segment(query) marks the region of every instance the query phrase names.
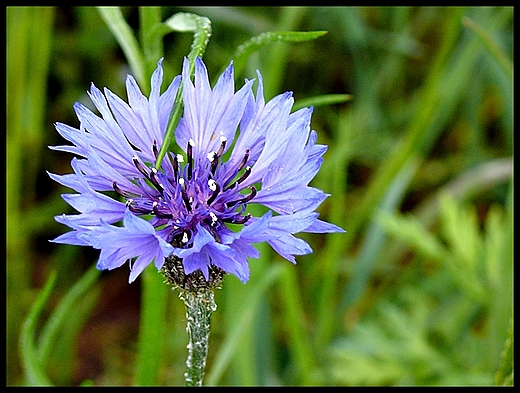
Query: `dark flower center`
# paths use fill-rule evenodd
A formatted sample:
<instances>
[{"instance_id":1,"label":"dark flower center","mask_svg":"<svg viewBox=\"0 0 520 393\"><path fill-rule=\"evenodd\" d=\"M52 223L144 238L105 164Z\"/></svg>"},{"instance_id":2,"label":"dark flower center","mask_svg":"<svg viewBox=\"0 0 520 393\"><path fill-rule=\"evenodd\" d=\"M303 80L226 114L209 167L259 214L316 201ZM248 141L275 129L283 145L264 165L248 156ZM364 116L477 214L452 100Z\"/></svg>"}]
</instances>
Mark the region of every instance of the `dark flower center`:
<instances>
[{"instance_id":1,"label":"dark flower center","mask_svg":"<svg viewBox=\"0 0 520 393\"><path fill-rule=\"evenodd\" d=\"M222 156L225 150L227 139L221 135L219 150L208 153L207 160L196 160L193 155L194 141L190 139L186 149L186 163L182 155L170 154L168 162L164 162L160 171L143 163L138 156L133 156L133 163L142 176L133 180L142 193L138 194L132 193L121 188L117 183L113 182L113 189L121 196L125 198L127 207L135 214L152 216L149 221L157 228L168 232L167 241L188 246L198 223L214 235L216 240L220 242L219 231L227 224L244 224L251 218L250 214L245 212L246 206L256 195L258 190L253 186L249 187L249 194L240 193L240 184L246 180L252 171L248 164L250 151L246 148L243 159L224 181L219 173ZM155 142L152 149L157 157L158 152Z\"/></svg>"}]
</instances>

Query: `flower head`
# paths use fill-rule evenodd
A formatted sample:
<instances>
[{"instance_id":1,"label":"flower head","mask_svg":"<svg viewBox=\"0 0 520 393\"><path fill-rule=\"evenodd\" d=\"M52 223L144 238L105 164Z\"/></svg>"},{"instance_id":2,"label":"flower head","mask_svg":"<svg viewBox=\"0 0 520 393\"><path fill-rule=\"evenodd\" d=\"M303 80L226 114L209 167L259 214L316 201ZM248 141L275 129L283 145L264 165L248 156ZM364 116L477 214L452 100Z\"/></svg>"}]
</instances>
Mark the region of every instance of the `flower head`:
<instances>
[{"instance_id":1,"label":"flower head","mask_svg":"<svg viewBox=\"0 0 520 393\"><path fill-rule=\"evenodd\" d=\"M80 214L56 216L56 220L73 229L53 240L59 243L91 246L101 251L97 267L101 269L112 269L131 261L130 283L152 262L159 270L169 256L181 261L186 275L199 270L207 281L213 267L235 275L244 282L249 278L248 258L260 256L253 243L266 241L282 256L295 264L295 256L313 252L306 242L293 236L297 232L339 232L344 230L334 225L320 220L315 210L328 195L308 185L320 168L327 147L316 144L317 133L310 130L311 107L291 113L293 99L290 92L282 94L265 103L262 88L262 78L259 72L256 97L252 90L253 81L246 81L243 87L235 91L233 69L231 64L211 89L205 64L196 58L194 83L190 80L188 62L184 62L182 75L176 77L164 92L160 93L163 76L161 60L152 76L150 98L144 97L132 75L127 77L126 84L128 99L127 103L107 89L102 92L93 85L88 93L101 117L78 103L74 106L80 125L79 130L61 123L56 124L57 131L74 145L57 146L52 149L74 153L81 158L72 158L73 174L60 175L49 174L56 181L77 191L62 197ZM159 167L155 166L174 100L182 78L184 113L175 133L178 152L169 152ZM266 206L269 211L260 217L253 217L246 207L254 203Z\"/></svg>"}]
</instances>

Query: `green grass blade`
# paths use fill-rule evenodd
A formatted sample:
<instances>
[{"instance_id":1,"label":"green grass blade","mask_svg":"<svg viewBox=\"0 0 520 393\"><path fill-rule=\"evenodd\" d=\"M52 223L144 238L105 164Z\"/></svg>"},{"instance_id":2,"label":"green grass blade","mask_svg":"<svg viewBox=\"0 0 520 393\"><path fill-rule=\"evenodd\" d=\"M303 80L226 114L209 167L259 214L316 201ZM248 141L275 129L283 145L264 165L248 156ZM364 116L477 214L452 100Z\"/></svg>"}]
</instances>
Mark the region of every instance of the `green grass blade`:
<instances>
[{"instance_id":1,"label":"green grass blade","mask_svg":"<svg viewBox=\"0 0 520 393\"><path fill-rule=\"evenodd\" d=\"M239 74L243 69L248 59L254 52L267 45L274 42L302 42L316 39L326 34L328 31L281 31L279 32L274 31L270 32L265 32L251 38L238 47L232 57L236 74Z\"/></svg>"},{"instance_id":2,"label":"green grass blade","mask_svg":"<svg viewBox=\"0 0 520 393\"><path fill-rule=\"evenodd\" d=\"M305 98L306 99L298 100L293 106L293 111L306 107L314 106L315 107L329 105L340 104L345 103L353 99L353 96L349 94L331 94L327 95L323 95Z\"/></svg>"},{"instance_id":3,"label":"green grass blade","mask_svg":"<svg viewBox=\"0 0 520 393\"><path fill-rule=\"evenodd\" d=\"M229 331L220 347L218 352L209 371L206 375L205 380L205 385L216 385L219 381L232 359L235 353L239 349L238 344L243 333L248 330L249 326L253 320L257 304L265 294L267 290L279 277L282 274L284 265L278 264L273 264L264 274L262 278L255 287L251 287L248 295L243 302L244 306L241 314L238 318L238 322L231 331Z\"/></svg>"},{"instance_id":4,"label":"green grass blade","mask_svg":"<svg viewBox=\"0 0 520 393\"><path fill-rule=\"evenodd\" d=\"M164 340L168 338L168 332L165 331L168 288L163 282L163 276L153 267L146 268L142 275L142 282L143 286L140 323L139 330L139 354L138 352L135 380L135 385L139 386L152 385L157 383L159 369L162 358L162 350L164 347Z\"/></svg>"},{"instance_id":5,"label":"green grass blade","mask_svg":"<svg viewBox=\"0 0 520 393\"><path fill-rule=\"evenodd\" d=\"M46 364L53 351L53 349L60 338L61 329L64 328L70 319L70 315L73 314L78 305L85 297L87 293L98 279L100 272L94 264L74 286L73 286L55 309L45 325L43 329L39 343L39 359L42 364Z\"/></svg>"},{"instance_id":6,"label":"green grass blade","mask_svg":"<svg viewBox=\"0 0 520 393\"><path fill-rule=\"evenodd\" d=\"M305 328L305 317L306 313L298 285L296 267L291 265L284 265L284 270L279 283L283 305L283 317L286 321L285 325L287 329L289 345L289 350L296 369L296 376L299 384L308 385L317 383L321 384L324 382L315 379L319 376L312 372L317 370L315 351L311 345L312 341Z\"/></svg>"},{"instance_id":7,"label":"green grass blade","mask_svg":"<svg viewBox=\"0 0 520 393\"><path fill-rule=\"evenodd\" d=\"M464 17L463 22L464 26L468 27L480 40L484 45L487 50L491 55L497 62L509 78L513 78L513 64L512 62L493 40L489 33L481 26L474 21L468 17Z\"/></svg>"},{"instance_id":8,"label":"green grass blade","mask_svg":"<svg viewBox=\"0 0 520 393\"><path fill-rule=\"evenodd\" d=\"M430 130L433 116L438 113L438 108L443 99L445 100L446 91L440 87L448 83L442 79L442 72L452 52L460 27L460 21L463 9L454 8L446 21L446 27L442 43L434 61L422 92L421 103L413 116L406 134L401 143L392 153L386 162L374 177L359 208L353 216L349 224L343 243L343 247L347 248L354 239L360 229L371 217L375 208L380 202L391 183L408 161L421 153L421 149L426 139L431 140L431 135L427 135ZM325 271L323 287L319 301L319 314L318 344L323 345L329 341L334 331L334 315L328 310L336 292L336 282L337 260L329 260ZM468 63L465 69L467 72L472 63Z\"/></svg>"},{"instance_id":9,"label":"green grass blade","mask_svg":"<svg viewBox=\"0 0 520 393\"><path fill-rule=\"evenodd\" d=\"M17 370L19 361L17 344L24 315L29 307L32 265L35 260L32 254L31 224L34 216L28 214L28 210L37 200L38 187L37 180L42 171L42 149L47 128L45 117L48 112L46 91L47 85L49 61L53 39L54 7L7 7L6 12L6 152L6 215L6 242L7 258L6 279L7 291L6 307L16 312L9 312L6 317L6 333L8 337L6 344L6 356L11 360L6 365L8 378ZM19 225L23 222L30 225ZM50 220L48 215L45 220Z\"/></svg>"},{"instance_id":10,"label":"green grass blade","mask_svg":"<svg viewBox=\"0 0 520 393\"><path fill-rule=\"evenodd\" d=\"M264 95L267 100L280 93L284 79L287 74L287 65L291 49L291 45L271 45L268 52L268 56L262 57L260 63L262 68ZM297 30L303 21L305 14L309 8L305 7L286 6L280 8L280 12L276 24L276 28L270 29L270 31L292 32Z\"/></svg>"},{"instance_id":11,"label":"green grass blade","mask_svg":"<svg viewBox=\"0 0 520 393\"><path fill-rule=\"evenodd\" d=\"M160 7L152 6L143 6L139 8L139 21L140 25L139 30L139 37L144 57L146 77L150 77L155 69L158 61L163 55L163 46L162 35L155 34L156 28L161 25L161 12Z\"/></svg>"},{"instance_id":12,"label":"green grass blade","mask_svg":"<svg viewBox=\"0 0 520 393\"><path fill-rule=\"evenodd\" d=\"M367 228L365 237L361 245L359 253L353 265L351 278L345 286L340 307L342 313L358 301L366 290L367 286L379 259L384 251L386 235L384 228L377 219ZM409 186L411 181L419 166L421 160L415 160L403 168L390 187L384 198L378 207L380 214L393 212L402 201L404 195Z\"/></svg>"},{"instance_id":13,"label":"green grass blade","mask_svg":"<svg viewBox=\"0 0 520 393\"><path fill-rule=\"evenodd\" d=\"M513 332L514 328L514 320L512 317L510 326L508 330L508 337L504 346L504 349L502 354L501 363L499 368L495 375L495 384L502 386L514 386L514 369L513 358L514 336Z\"/></svg>"},{"instance_id":14,"label":"green grass blade","mask_svg":"<svg viewBox=\"0 0 520 393\"><path fill-rule=\"evenodd\" d=\"M20 349L22 361L22 365L28 385L51 386L52 383L45 373L43 366L40 361L35 343L35 333L37 321L53 290L57 275L56 272L51 274L42 290L36 299L23 325L20 340Z\"/></svg>"},{"instance_id":15,"label":"green grass blade","mask_svg":"<svg viewBox=\"0 0 520 393\"><path fill-rule=\"evenodd\" d=\"M148 84L146 78L146 71L144 57L137 40L130 27L125 20L123 15L119 7L98 7L99 12L104 21L105 21L121 47L128 61L134 77L145 94L147 94L147 90Z\"/></svg>"}]
</instances>

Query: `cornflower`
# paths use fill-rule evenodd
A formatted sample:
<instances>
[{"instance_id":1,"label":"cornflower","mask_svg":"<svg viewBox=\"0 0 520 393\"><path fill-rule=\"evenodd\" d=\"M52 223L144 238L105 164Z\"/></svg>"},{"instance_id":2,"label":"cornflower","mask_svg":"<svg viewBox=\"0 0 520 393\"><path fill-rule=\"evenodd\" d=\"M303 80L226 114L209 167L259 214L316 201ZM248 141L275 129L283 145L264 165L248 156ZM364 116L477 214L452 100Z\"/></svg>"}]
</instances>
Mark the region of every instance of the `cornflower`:
<instances>
[{"instance_id":1,"label":"cornflower","mask_svg":"<svg viewBox=\"0 0 520 393\"><path fill-rule=\"evenodd\" d=\"M281 256L295 264L295 256L313 252L308 243L293 235L300 232L326 233L344 231L337 226L318 219L316 209L328 195L309 184L320 168L327 147L316 143L318 134L310 128L312 108L304 108L292 113L293 99L291 91L281 94L265 103L260 71L255 95L252 87L255 80L249 80L235 93L233 64L226 69L211 89L204 61L196 58L194 82L190 80L188 60L184 61L182 75L176 77L162 94L163 69L161 60L151 78L151 94L146 98L131 75L126 78L128 103L107 89L102 92L92 84L88 94L100 116L78 102L73 106L80 123L79 129L60 123L55 125L60 135L73 144L51 147L77 155L70 161L74 174L48 174L57 182L76 191L62 196L79 214L57 216L55 220L73 229L55 238L53 242L93 247L100 250L97 268L110 270L130 262L130 283L152 262L179 286L186 288L212 281L219 282L226 273L234 274L244 283L249 277L248 258L260 257L253 243L266 242ZM171 152L157 165L157 160L164 138L172 107L182 79L184 112L175 133L178 152ZM261 216L254 216L247 207L252 204L262 205L266 208Z\"/></svg>"}]
</instances>

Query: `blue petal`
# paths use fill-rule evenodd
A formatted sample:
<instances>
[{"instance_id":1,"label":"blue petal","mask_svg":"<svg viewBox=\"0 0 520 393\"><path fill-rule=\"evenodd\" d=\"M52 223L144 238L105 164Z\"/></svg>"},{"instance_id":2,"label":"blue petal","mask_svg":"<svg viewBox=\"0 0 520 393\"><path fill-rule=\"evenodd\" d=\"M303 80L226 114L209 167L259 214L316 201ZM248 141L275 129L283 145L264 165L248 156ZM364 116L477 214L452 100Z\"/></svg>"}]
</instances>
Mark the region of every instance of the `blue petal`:
<instances>
[{"instance_id":1,"label":"blue petal","mask_svg":"<svg viewBox=\"0 0 520 393\"><path fill-rule=\"evenodd\" d=\"M129 230L129 232L139 234L146 234L155 235L155 228L147 221L138 217L130 212L127 208L124 214L123 224L125 228Z\"/></svg>"},{"instance_id":2,"label":"blue petal","mask_svg":"<svg viewBox=\"0 0 520 393\"><path fill-rule=\"evenodd\" d=\"M327 197L329 195L320 190L312 187L297 187L289 189L284 189L284 185L280 185L279 187L268 189L261 189L265 192L259 192L253 201L256 203L260 203L268 207L281 214L291 214L301 210L316 209Z\"/></svg>"},{"instance_id":3,"label":"blue petal","mask_svg":"<svg viewBox=\"0 0 520 393\"><path fill-rule=\"evenodd\" d=\"M56 243L74 245L87 246L90 244L77 236L80 232L75 230L63 234L59 236L52 240L50 241Z\"/></svg>"},{"instance_id":4,"label":"blue petal","mask_svg":"<svg viewBox=\"0 0 520 393\"><path fill-rule=\"evenodd\" d=\"M185 60L183 67L183 74L184 88L183 92L184 106L184 115L176 131L176 141L180 148L185 150L190 138L194 141L193 156L204 161L209 151L217 151L221 143L220 136L226 137L228 149L231 145L247 102L247 98L250 94L251 83L246 83L240 90L235 93L234 88L233 68L231 64L221 76L212 91L209 85L206 67L200 58L197 58L195 69L195 85L189 78L189 63Z\"/></svg>"},{"instance_id":5,"label":"blue petal","mask_svg":"<svg viewBox=\"0 0 520 393\"><path fill-rule=\"evenodd\" d=\"M86 150L89 157L93 150L99 155L102 160L109 163L116 170L120 172L136 173L135 167L133 167L131 159L135 153L123 135L117 124L113 124L113 128L104 120L100 118L83 105L76 103L75 106L76 113L81 123L81 128L88 131L85 137L87 142ZM93 95L90 96L96 101ZM98 100L104 99L98 97Z\"/></svg>"},{"instance_id":6,"label":"blue petal","mask_svg":"<svg viewBox=\"0 0 520 393\"><path fill-rule=\"evenodd\" d=\"M245 187L262 180L271 163L277 158L285 146L283 132L285 129L293 102L292 93L288 92L276 97L267 103L261 114L258 125L261 128L256 133L265 135L265 144L260 151L252 150L250 156L252 161L256 161L249 176L242 185Z\"/></svg>"},{"instance_id":7,"label":"blue petal","mask_svg":"<svg viewBox=\"0 0 520 393\"><path fill-rule=\"evenodd\" d=\"M75 154L85 157L87 156L86 144L84 132L72 127L62 123L56 123L55 127L59 134L65 139L73 143L76 146L49 146L52 150L69 152Z\"/></svg>"},{"instance_id":8,"label":"blue petal","mask_svg":"<svg viewBox=\"0 0 520 393\"><path fill-rule=\"evenodd\" d=\"M157 106L158 116L160 124L161 138L157 141L159 145L162 145L163 139L173 106L174 101L181 81L181 76L179 75L173 79L171 83L166 90L159 98Z\"/></svg>"},{"instance_id":9,"label":"blue petal","mask_svg":"<svg viewBox=\"0 0 520 393\"><path fill-rule=\"evenodd\" d=\"M331 223L326 222L321 220L316 220L315 222L304 230L304 232L319 233L333 233L337 232L342 233L346 232L345 230Z\"/></svg>"},{"instance_id":10,"label":"blue petal","mask_svg":"<svg viewBox=\"0 0 520 393\"><path fill-rule=\"evenodd\" d=\"M163 58L162 58L157 62L157 67L153 73L151 79L151 90L149 98L150 106L152 107L156 107L160 96L160 89L162 84L163 78L163 70L162 66Z\"/></svg>"},{"instance_id":11,"label":"blue petal","mask_svg":"<svg viewBox=\"0 0 520 393\"><path fill-rule=\"evenodd\" d=\"M313 224L317 218L318 213L310 211L311 212L300 212L295 214L287 215L281 215L272 217L269 221L268 228L272 230L282 231L290 233L296 233L300 232L304 230Z\"/></svg>"},{"instance_id":12,"label":"blue petal","mask_svg":"<svg viewBox=\"0 0 520 393\"><path fill-rule=\"evenodd\" d=\"M91 227L89 231L81 232L78 237L95 248L101 250L98 266L101 269L112 269L121 266L125 261L137 258L131 270L129 281L132 282L142 271L149 264L155 259L156 267L160 268L164 262L164 258L173 251L173 247L156 234L154 227L147 221L134 215L127 209L123 221L125 227L117 227L101 222L100 227Z\"/></svg>"},{"instance_id":13,"label":"blue petal","mask_svg":"<svg viewBox=\"0 0 520 393\"><path fill-rule=\"evenodd\" d=\"M105 94L113 114L128 140L135 146L140 147L143 151L147 152L147 149L151 147L153 143L153 136L143 131L144 127L140 118L129 105L116 95L112 93L109 89L105 89ZM150 153L149 160L153 159ZM161 139L158 143L162 142L162 137Z\"/></svg>"},{"instance_id":14,"label":"blue petal","mask_svg":"<svg viewBox=\"0 0 520 393\"><path fill-rule=\"evenodd\" d=\"M199 253L189 255L183 259L183 263L185 274L190 274L199 269L203 274L207 282L209 279L209 272L210 258L208 254L204 252L197 252Z\"/></svg>"},{"instance_id":15,"label":"blue petal","mask_svg":"<svg viewBox=\"0 0 520 393\"><path fill-rule=\"evenodd\" d=\"M246 257L243 257L238 259L235 255L236 253L234 249L232 249L233 253L233 258L229 252L223 252L219 250L214 250L211 254L212 263L227 272L236 275L244 284L249 278L249 269Z\"/></svg>"},{"instance_id":16,"label":"blue petal","mask_svg":"<svg viewBox=\"0 0 520 393\"><path fill-rule=\"evenodd\" d=\"M128 100L131 108L139 120L138 126L145 129L140 131L144 133L149 137L149 145L139 146L141 149L150 149L154 141L161 141L163 136L163 131L162 133L159 127L159 121L156 107L152 108L148 100L141 92L134 78L130 75L127 76L127 86Z\"/></svg>"},{"instance_id":17,"label":"blue petal","mask_svg":"<svg viewBox=\"0 0 520 393\"><path fill-rule=\"evenodd\" d=\"M268 242L275 251L280 255L294 264L296 264L296 259L295 261L294 255L303 255L307 254L312 253L312 249L306 241L299 239L290 234L281 232L277 237L270 240Z\"/></svg>"},{"instance_id":18,"label":"blue petal","mask_svg":"<svg viewBox=\"0 0 520 393\"><path fill-rule=\"evenodd\" d=\"M232 243L228 244L217 243L212 234L203 227L198 224L194 236L193 247L185 249L174 248L173 254L183 259L183 263L186 275L200 269L207 281L209 278L209 265L214 264L227 272L235 275L244 282L248 280L249 276L249 269L246 256L256 256L243 241L233 238L229 238Z\"/></svg>"}]
</instances>

